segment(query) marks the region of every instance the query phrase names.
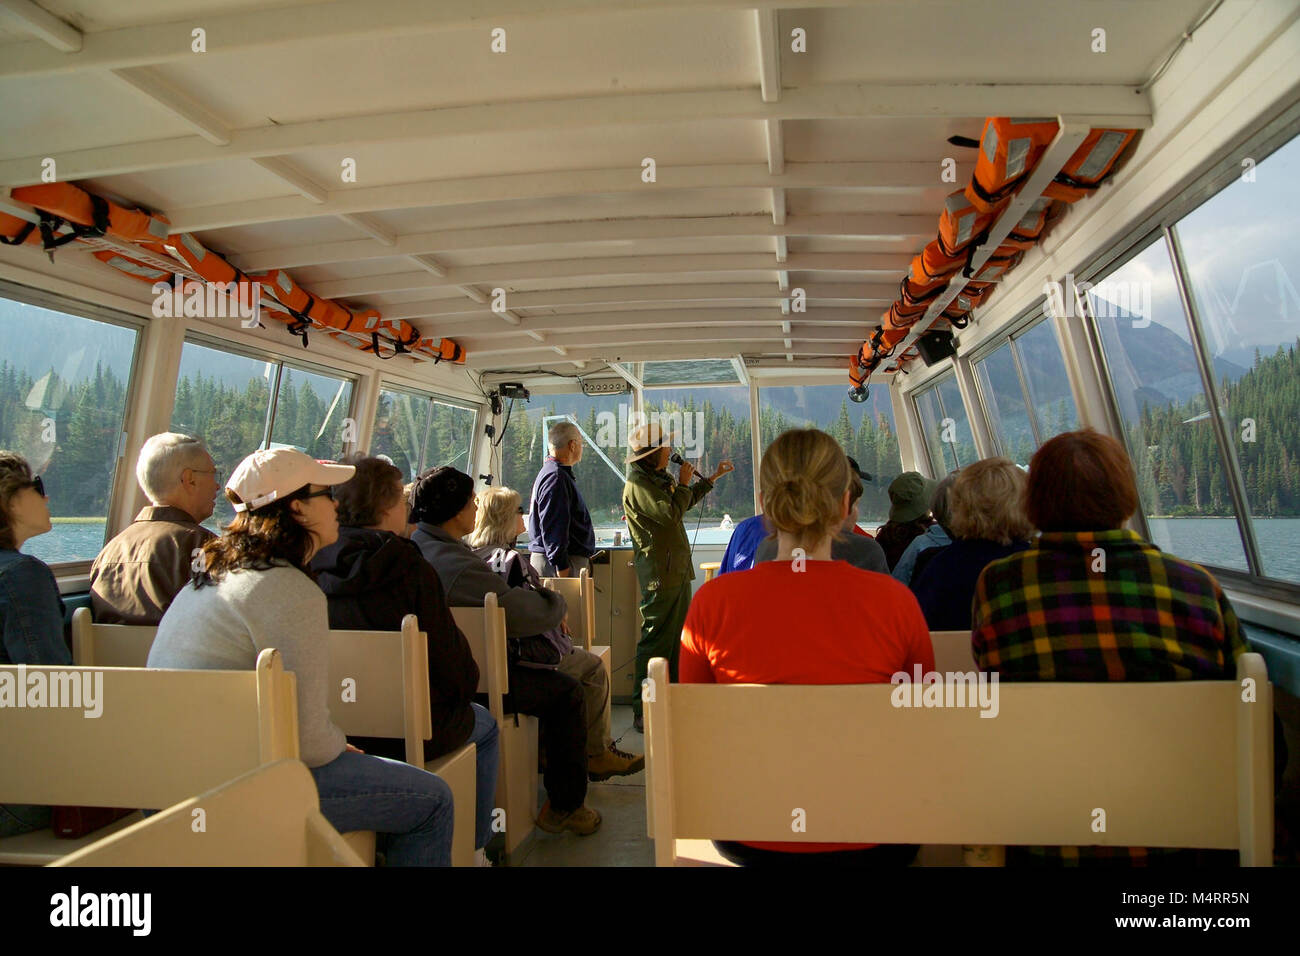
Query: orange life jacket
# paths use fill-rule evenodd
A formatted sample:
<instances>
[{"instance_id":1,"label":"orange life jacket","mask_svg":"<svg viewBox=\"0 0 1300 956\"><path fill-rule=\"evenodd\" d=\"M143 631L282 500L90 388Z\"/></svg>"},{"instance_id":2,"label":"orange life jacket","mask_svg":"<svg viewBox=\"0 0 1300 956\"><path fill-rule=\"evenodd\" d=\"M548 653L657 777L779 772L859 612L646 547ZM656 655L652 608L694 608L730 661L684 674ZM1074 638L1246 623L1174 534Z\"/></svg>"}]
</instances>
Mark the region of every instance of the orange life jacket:
<instances>
[{"instance_id":1,"label":"orange life jacket","mask_svg":"<svg viewBox=\"0 0 1300 956\"><path fill-rule=\"evenodd\" d=\"M1042 195L1072 203L1092 193L1112 174L1119 159L1137 135L1137 130L1093 129L1062 169L1044 191Z\"/></svg>"},{"instance_id":2,"label":"orange life jacket","mask_svg":"<svg viewBox=\"0 0 1300 956\"><path fill-rule=\"evenodd\" d=\"M955 257L973 242L979 240L989 228L996 218L992 210L979 208L969 197L966 190L959 190L946 197L939 221L938 239L942 252L951 257Z\"/></svg>"},{"instance_id":3,"label":"orange life jacket","mask_svg":"<svg viewBox=\"0 0 1300 956\"><path fill-rule=\"evenodd\" d=\"M978 209L985 212L995 212L1014 193L1022 181L1037 164L1046 148L1054 138L1059 128L1056 120L1024 119L989 117L986 121L981 138L972 180L965 190L966 198Z\"/></svg>"}]
</instances>

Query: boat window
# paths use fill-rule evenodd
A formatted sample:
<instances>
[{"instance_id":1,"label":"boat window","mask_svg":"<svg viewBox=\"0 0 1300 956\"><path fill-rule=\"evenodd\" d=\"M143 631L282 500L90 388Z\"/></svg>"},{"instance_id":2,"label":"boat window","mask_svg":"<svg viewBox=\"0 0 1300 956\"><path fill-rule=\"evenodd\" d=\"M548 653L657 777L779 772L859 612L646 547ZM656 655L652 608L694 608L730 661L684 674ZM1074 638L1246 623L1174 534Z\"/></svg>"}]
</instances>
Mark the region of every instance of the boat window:
<instances>
[{"instance_id":1,"label":"boat window","mask_svg":"<svg viewBox=\"0 0 1300 956\"><path fill-rule=\"evenodd\" d=\"M94 558L105 541L106 521L124 427L126 405L138 335L136 329L0 297L0 448L20 454L44 482L53 524L52 531L29 539L21 549L51 565Z\"/></svg>"},{"instance_id":2,"label":"boat window","mask_svg":"<svg viewBox=\"0 0 1300 956\"><path fill-rule=\"evenodd\" d=\"M1300 584L1300 555L1294 544L1300 520L1300 297L1295 281L1300 275L1300 244L1293 227L1294 210L1300 207L1300 140L1293 140L1182 219L1175 227L1192 298L1215 372L1212 383L1217 405L1224 410L1226 431L1239 463L1263 576ZM1202 495L1187 502L1197 517L1230 514L1214 454L1215 471L1197 469Z\"/></svg>"},{"instance_id":3,"label":"boat window","mask_svg":"<svg viewBox=\"0 0 1300 956\"><path fill-rule=\"evenodd\" d=\"M474 409L444 401L428 395L393 389L383 389L380 393L371 442L371 454L388 456L409 481L425 469L445 465L470 473L472 469L469 463L476 413Z\"/></svg>"},{"instance_id":4,"label":"boat window","mask_svg":"<svg viewBox=\"0 0 1300 956\"><path fill-rule=\"evenodd\" d=\"M1057 332L1053 322L1044 320L1039 322L1014 338L1012 343L1023 377L1039 445L1058 434L1079 428L1078 415Z\"/></svg>"},{"instance_id":5,"label":"boat window","mask_svg":"<svg viewBox=\"0 0 1300 956\"><path fill-rule=\"evenodd\" d=\"M527 407L516 402L501 445L492 451L492 468L499 482L519 492L524 508L530 509L533 483L548 454L548 434L551 427L564 419L575 422L585 435L583 460L574 468L574 478L590 512L600 540L608 544L615 529L623 529L621 500L625 477L626 440L633 409L633 394L627 393L597 396L570 393L533 396Z\"/></svg>"},{"instance_id":6,"label":"boat window","mask_svg":"<svg viewBox=\"0 0 1300 956\"><path fill-rule=\"evenodd\" d=\"M351 413L353 386L352 380L188 341L184 342L170 429L203 437L223 479L227 480L238 463L253 451L267 447L294 447L321 459L337 459L345 453L347 435L344 421ZM218 495L214 514L204 525L218 531L235 514L224 494Z\"/></svg>"},{"instance_id":7,"label":"boat window","mask_svg":"<svg viewBox=\"0 0 1300 956\"><path fill-rule=\"evenodd\" d=\"M982 404L999 446L1000 453L1018 464L1027 465L1037 445L1020 374L1017 368L1012 344L1009 340L987 357L975 363L974 369Z\"/></svg>"},{"instance_id":8,"label":"boat window","mask_svg":"<svg viewBox=\"0 0 1300 956\"><path fill-rule=\"evenodd\" d=\"M725 476L687 517L686 526L694 542L701 544L725 544L730 538L730 527L724 527L726 517L730 517L732 525L754 514L754 463L752 450L749 388L741 386L717 387L645 388L643 392L647 419L653 422L656 414L665 428L678 433L677 450L692 464L710 474L720 460L731 459L736 471Z\"/></svg>"},{"instance_id":9,"label":"boat window","mask_svg":"<svg viewBox=\"0 0 1300 956\"><path fill-rule=\"evenodd\" d=\"M879 389L864 403L850 403L840 385L761 387L759 391L761 448L764 452L778 435L791 428L815 427L831 434L872 478L865 486L859 505L859 524L870 531L885 522L889 508L887 486L902 470L892 405L888 389Z\"/></svg>"},{"instance_id":10,"label":"boat window","mask_svg":"<svg viewBox=\"0 0 1300 956\"><path fill-rule=\"evenodd\" d=\"M348 420L352 404L353 384L352 380L287 365L282 367L269 448L288 447L303 451L314 458L336 460L344 456L356 442L356 425Z\"/></svg>"},{"instance_id":11,"label":"boat window","mask_svg":"<svg viewBox=\"0 0 1300 956\"><path fill-rule=\"evenodd\" d=\"M1026 467L1038 446L1055 435L1078 427L1078 417L1056 330L1051 322L1041 319L973 364L982 404L998 445L999 453Z\"/></svg>"},{"instance_id":12,"label":"boat window","mask_svg":"<svg viewBox=\"0 0 1300 956\"><path fill-rule=\"evenodd\" d=\"M1138 488L1152 543L1163 550L1194 561L1246 572L1248 565L1229 486L1230 476L1218 445L1187 320L1179 295L1167 244L1162 236L1085 293L1103 345L1108 372L1137 479ZM1238 379L1248 370L1226 355L1213 359L1214 378Z\"/></svg>"},{"instance_id":13,"label":"boat window","mask_svg":"<svg viewBox=\"0 0 1300 956\"><path fill-rule=\"evenodd\" d=\"M973 437L955 376L950 372L936 383L924 389L915 396L915 403L930 460L932 475L939 477L960 466L974 462L979 457L974 444Z\"/></svg>"}]
</instances>

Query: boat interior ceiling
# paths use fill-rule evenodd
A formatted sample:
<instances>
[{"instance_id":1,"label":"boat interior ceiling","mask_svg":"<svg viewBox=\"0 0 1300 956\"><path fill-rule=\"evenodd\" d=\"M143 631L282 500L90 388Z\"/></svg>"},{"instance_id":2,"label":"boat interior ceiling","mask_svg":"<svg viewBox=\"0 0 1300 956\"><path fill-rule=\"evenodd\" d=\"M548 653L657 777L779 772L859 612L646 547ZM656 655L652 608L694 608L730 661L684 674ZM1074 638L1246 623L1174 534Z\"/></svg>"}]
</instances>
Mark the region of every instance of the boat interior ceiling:
<instances>
[{"instance_id":1,"label":"boat interior ceiling","mask_svg":"<svg viewBox=\"0 0 1300 956\"><path fill-rule=\"evenodd\" d=\"M1105 245L1141 209L1155 209L1218 141L1229 142L1252 115L1202 115L1230 79L1288 103L1294 92L1266 84L1258 58L1279 36L1295 34L1296 6L1286 0L1097 0L1081 4L1018 0L897 0L789 2L644 0L633 10L614 0L375 0L366 4L243 0L42 0L42 4L7 3L0 36L0 186L17 188L55 180L157 215L250 275L282 269L314 297L407 323L427 340L451 339L465 351L464 368L423 362L419 376L433 382L522 380L533 387L576 387L575 378L627 376L628 363L722 358L761 380L848 383L846 367L895 300L913 257L933 238L946 197L970 181L978 150L949 138L979 139L987 117L1046 117L1069 129L1112 128L1142 131L1114 180L1070 207L978 309L964 337L985 338L1042 295L1043 275ZM50 263L39 245L0 248L0 275L15 281L80 284L141 312L151 288L96 261L92 245L63 245ZM309 347L374 362L318 335ZM0 212L32 211L4 189ZM870 381L889 382L897 364L881 363ZM288 340L284 326L268 322L266 334ZM1205 42L1184 41L1208 21Z\"/></svg>"}]
</instances>

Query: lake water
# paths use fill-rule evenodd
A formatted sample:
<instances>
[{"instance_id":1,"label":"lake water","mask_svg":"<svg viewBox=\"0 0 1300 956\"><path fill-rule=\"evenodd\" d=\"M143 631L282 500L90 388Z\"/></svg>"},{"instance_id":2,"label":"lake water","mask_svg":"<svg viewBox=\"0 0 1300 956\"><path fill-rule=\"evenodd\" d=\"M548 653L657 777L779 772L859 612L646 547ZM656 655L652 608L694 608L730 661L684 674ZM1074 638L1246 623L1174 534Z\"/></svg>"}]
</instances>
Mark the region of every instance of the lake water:
<instances>
[{"instance_id":1,"label":"lake water","mask_svg":"<svg viewBox=\"0 0 1300 956\"><path fill-rule=\"evenodd\" d=\"M1235 519L1226 518L1179 518L1175 519L1149 519L1155 544L1163 550L1196 562L1247 571L1243 548ZM28 541L23 550L50 564L93 558L103 543L104 520L93 520L56 523L51 532ZM1255 519L1254 526L1268 577L1300 583L1300 518ZM732 531L719 528L715 519L701 525L696 536L694 524L688 522L687 529L697 544L726 544ZM598 542L601 547L612 546L612 528L599 533ZM879 522L863 522L863 527L873 531Z\"/></svg>"}]
</instances>

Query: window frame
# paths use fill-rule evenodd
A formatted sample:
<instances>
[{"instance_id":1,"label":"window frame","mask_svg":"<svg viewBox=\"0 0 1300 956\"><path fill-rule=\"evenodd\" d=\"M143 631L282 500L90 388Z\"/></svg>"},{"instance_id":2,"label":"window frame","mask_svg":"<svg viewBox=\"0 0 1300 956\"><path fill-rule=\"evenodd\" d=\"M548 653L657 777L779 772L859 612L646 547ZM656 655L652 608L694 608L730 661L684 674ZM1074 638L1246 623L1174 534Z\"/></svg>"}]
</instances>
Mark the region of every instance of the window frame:
<instances>
[{"instance_id":1,"label":"window frame","mask_svg":"<svg viewBox=\"0 0 1300 956\"><path fill-rule=\"evenodd\" d=\"M475 441L479 434L483 406L474 404L466 399L453 398L441 393L426 391L407 384L380 376L377 382L376 396L386 392L408 395L414 398L424 399L429 402L421 441L419 465L415 474L420 474L426 467L428 444L432 422L434 404L439 403L473 413L474 419L471 429L467 460L467 466L472 470L477 470ZM374 422L378 410L376 404L376 412L369 425L372 443Z\"/></svg>"},{"instance_id":2,"label":"window frame","mask_svg":"<svg viewBox=\"0 0 1300 956\"><path fill-rule=\"evenodd\" d=\"M182 360L184 344L189 344L243 357L259 362L275 365L274 380L271 384L269 402L264 424L263 434L257 450L265 449L272 437L282 378L285 364L292 364L295 370L336 378L341 378L352 384L352 392L345 418L355 418L363 383L362 373L347 371L314 361L300 361L272 352L267 352L239 343L230 343L198 330L187 330L182 343ZM174 386L179 386L179 366Z\"/></svg>"},{"instance_id":3,"label":"window frame","mask_svg":"<svg viewBox=\"0 0 1300 956\"><path fill-rule=\"evenodd\" d=\"M136 400L139 391L145 334L150 323L143 318L120 310L0 278L0 297L62 314L132 330L135 336L124 396L124 405L106 504L105 539L100 548L107 543L114 515L122 503L121 465L125 457L126 441L139 413ZM54 563L49 565L57 579L81 578L89 574L94 558Z\"/></svg>"},{"instance_id":4,"label":"window frame","mask_svg":"<svg viewBox=\"0 0 1300 956\"><path fill-rule=\"evenodd\" d=\"M924 433L924 420L917 402L921 396L933 391L939 406L942 420L949 417L939 388L950 380L960 388L955 366L926 380L924 384L908 393L916 419L921 432L921 444L925 452L932 476L946 476L952 469L948 468L944 460L942 469L937 468L931 454L929 445ZM972 440L974 435L973 428L970 424L970 414L963 401L963 412L967 417L968 428L972 430ZM955 448L957 443L953 441L955 468L962 468ZM982 395L980 401L981 406L980 413L984 415Z\"/></svg>"}]
</instances>

